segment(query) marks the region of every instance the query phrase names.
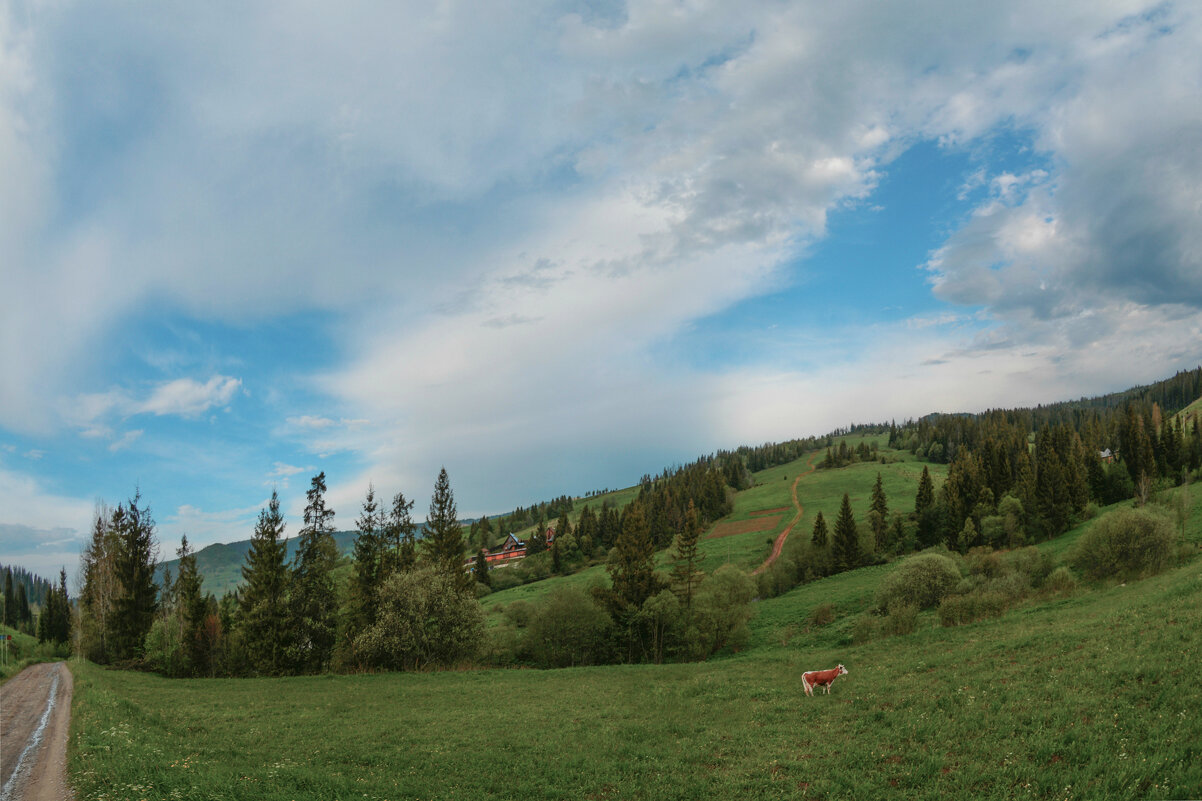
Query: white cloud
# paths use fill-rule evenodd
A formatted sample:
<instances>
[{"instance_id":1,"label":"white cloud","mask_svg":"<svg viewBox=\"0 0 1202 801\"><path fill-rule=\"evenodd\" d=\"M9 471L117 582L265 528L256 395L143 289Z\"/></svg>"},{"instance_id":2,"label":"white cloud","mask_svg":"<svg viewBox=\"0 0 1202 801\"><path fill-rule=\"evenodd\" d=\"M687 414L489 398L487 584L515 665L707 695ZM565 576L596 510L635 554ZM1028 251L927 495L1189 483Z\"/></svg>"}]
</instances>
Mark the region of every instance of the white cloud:
<instances>
[{"instance_id":1,"label":"white cloud","mask_svg":"<svg viewBox=\"0 0 1202 801\"><path fill-rule=\"evenodd\" d=\"M109 444L108 448L110 452L116 452L127 448L140 438L144 432L142 429L134 429L125 432L118 438Z\"/></svg>"},{"instance_id":2,"label":"white cloud","mask_svg":"<svg viewBox=\"0 0 1202 801\"><path fill-rule=\"evenodd\" d=\"M185 417L195 417L214 407L223 407L228 405L234 394L241 386L242 380L216 374L203 384L193 379L187 378L173 380L157 386L146 400L135 407L135 412L150 413L158 416L167 415L177 415Z\"/></svg>"},{"instance_id":3,"label":"white cloud","mask_svg":"<svg viewBox=\"0 0 1202 801\"><path fill-rule=\"evenodd\" d=\"M289 313L329 312L337 360L314 381L337 411L288 417L280 434L318 454L352 451L369 463L344 500L361 496L365 480L426 487L440 462L453 459L482 486L500 469L513 487L579 459L571 450L696 450L720 438L722 415L785 424L797 382L772 369L734 377L763 392L738 392L727 375L707 375L657 361L655 348L697 320L792 280L791 265L825 234L831 212L867 202L893 157L921 138L987 152L999 130L1030 137L1046 169L990 165L966 179L962 196L989 195L927 263L938 298L984 311L955 326L957 313L925 315L891 331L916 377L870 359L899 399L930 385L967 404L992 385L985 379L955 391L953 368L986 363L1015 395L1059 388L1045 371L1098 385L1114 364L1090 357L1097 348L1134 353L1111 332L1122 329L1141 343L1183 341L1202 302L1200 25L1194 8L1118 0L1046 4L676 4L634 1L613 17L522 3L382 7L351 2L334 17L322 8L249 7L234 23L208 6L50 6L25 20L0 10L0 213L7 287L0 310L0 424L22 432L54 429L57 397L75 398L58 417L85 435L120 442L117 422L137 414L198 416L231 403L241 380L223 375L94 393L107 380L88 358L122 320L162 306L206 320L241 323ZM842 389L799 418L818 420L859 406ZM825 366L825 375L878 398L851 374Z\"/></svg>"}]
</instances>

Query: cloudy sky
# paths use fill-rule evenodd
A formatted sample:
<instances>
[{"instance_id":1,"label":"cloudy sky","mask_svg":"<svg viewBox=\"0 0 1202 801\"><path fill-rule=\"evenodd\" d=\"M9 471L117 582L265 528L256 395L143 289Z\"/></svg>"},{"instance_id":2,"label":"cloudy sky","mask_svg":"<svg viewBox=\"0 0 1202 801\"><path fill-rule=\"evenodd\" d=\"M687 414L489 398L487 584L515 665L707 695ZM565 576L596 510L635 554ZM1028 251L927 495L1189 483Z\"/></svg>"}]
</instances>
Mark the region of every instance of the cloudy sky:
<instances>
[{"instance_id":1,"label":"cloudy sky","mask_svg":"<svg viewBox=\"0 0 1202 801\"><path fill-rule=\"evenodd\" d=\"M0 0L0 559L47 573L74 565L97 500L118 503L140 486L168 552L184 533L200 544L246 538L273 485L283 494L293 535L309 477L324 469L340 525L350 528L369 481L385 496L403 490L424 514L439 466L447 466L462 514L498 513L545 497L632 484L640 474L720 448L824 432L845 423L1074 398L1161 378L1202 363L1202 9L1190 2L731 2L145 3Z\"/></svg>"}]
</instances>

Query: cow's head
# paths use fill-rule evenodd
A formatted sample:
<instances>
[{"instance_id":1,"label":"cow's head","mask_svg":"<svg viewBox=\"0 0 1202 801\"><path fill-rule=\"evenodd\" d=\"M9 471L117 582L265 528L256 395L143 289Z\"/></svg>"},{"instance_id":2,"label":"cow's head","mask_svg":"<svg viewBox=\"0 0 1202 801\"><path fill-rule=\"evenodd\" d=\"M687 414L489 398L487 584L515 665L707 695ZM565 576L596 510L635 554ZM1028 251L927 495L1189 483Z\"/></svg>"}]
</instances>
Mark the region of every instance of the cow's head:
<instances>
[{"instance_id":1,"label":"cow's head","mask_svg":"<svg viewBox=\"0 0 1202 801\"><path fill-rule=\"evenodd\" d=\"M848 673L847 669L841 664L837 665L838 675L847 675Z\"/></svg>"}]
</instances>

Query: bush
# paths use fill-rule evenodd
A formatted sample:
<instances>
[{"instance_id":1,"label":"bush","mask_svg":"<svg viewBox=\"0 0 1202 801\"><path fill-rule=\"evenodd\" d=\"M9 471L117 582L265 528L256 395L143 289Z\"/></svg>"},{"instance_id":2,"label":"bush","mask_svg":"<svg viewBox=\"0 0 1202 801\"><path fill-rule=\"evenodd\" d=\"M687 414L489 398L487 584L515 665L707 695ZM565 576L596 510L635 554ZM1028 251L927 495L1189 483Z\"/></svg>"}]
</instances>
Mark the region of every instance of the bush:
<instances>
[{"instance_id":1,"label":"bush","mask_svg":"<svg viewBox=\"0 0 1202 801\"><path fill-rule=\"evenodd\" d=\"M1078 541L1069 553L1068 562L1092 580L1110 577L1129 578L1155 574L1167 568L1175 558L1177 541L1173 522L1166 513L1145 506L1139 509L1117 509L1101 517Z\"/></svg>"},{"instance_id":2,"label":"bush","mask_svg":"<svg viewBox=\"0 0 1202 801\"><path fill-rule=\"evenodd\" d=\"M920 609L932 608L961 581L960 573L954 561L947 557L936 553L925 553L910 557L882 581L877 593L877 607L887 609L894 603L910 604Z\"/></svg>"},{"instance_id":3,"label":"bush","mask_svg":"<svg viewBox=\"0 0 1202 801\"><path fill-rule=\"evenodd\" d=\"M1005 571L1001 555L987 547L975 547L968 552L966 560L970 574L992 578L1002 575Z\"/></svg>"},{"instance_id":4,"label":"bush","mask_svg":"<svg viewBox=\"0 0 1202 801\"><path fill-rule=\"evenodd\" d=\"M554 590L538 607L527 629L524 642L524 651L528 653L535 663L545 667L566 667L598 664L609 659L611 620L609 615L597 606L590 594L578 587L561 587Z\"/></svg>"},{"instance_id":5,"label":"bush","mask_svg":"<svg viewBox=\"0 0 1202 801\"><path fill-rule=\"evenodd\" d=\"M750 602L753 596L753 582L747 574L730 564L721 567L703 581L694 599L692 614L693 625L686 636L685 648L688 655L701 658L727 648L738 650L746 644L750 636L747 623L751 616Z\"/></svg>"},{"instance_id":6,"label":"bush","mask_svg":"<svg viewBox=\"0 0 1202 801\"><path fill-rule=\"evenodd\" d=\"M988 590L979 590L967 595L949 595L942 600L938 608L938 615L943 626L962 625L986 618L1000 616L1008 607L1008 599L1000 592Z\"/></svg>"},{"instance_id":7,"label":"bush","mask_svg":"<svg viewBox=\"0 0 1202 801\"><path fill-rule=\"evenodd\" d=\"M516 600L507 605L504 609L504 613L509 622L517 628L526 628L534 617L535 612L535 608L530 602L523 600Z\"/></svg>"},{"instance_id":8,"label":"bush","mask_svg":"<svg viewBox=\"0 0 1202 801\"><path fill-rule=\"evenodd\" d=\"M909 634L915 631L917 624L918 607L912 604L894 602L889 608L887 615L880 622L880 632L885 636L896 636Z\"/></svg>"},{"instance_id":9,"label":"bush","mask_svg":"<svg viewBox=\"0 0 1202 801\"><path fill-rule=\"evenodd\" d=\"M418 571L395 573L380 588L377 622L355 638L356 651L367 667L408 670L453 665L472 658L484 642L484 619L482 610L475 598L459 591L457 577L427 568Z\"/></svg>"},{"instance_id":10,"label":"bush","mask_svg":"<svg viewBox=\"0 0 1202 801\"><path fill-rule=\"evenodd\" d=\"M1007 554L1007 561L1011 569L1025 576L1032 586L1038 587L1052 570L1054 566L1052 559L1044 552L1032 545L1027 547L1015 550Z\"/></svg>"},{"instance_id":11,"label":"bush","mask_svg":"<svg viewBox=\"0 0 1202 801\"><path fill-rule=\"evenodd\" d=\"M877 618L870 614L863 614L854 621L852 628L852 638L855 643L865 643L879 637L880 625Z\"/></svg>"},{"instance_id":12,"label":"bush","mask_svg":"<svg viewBox=\"0 0 1202 801\"><path fill-rule=\"evenodd\" d=\"M1070 569L1064 565L1055 569L1045 580L1043 585L1044 589L1052 593L1064 595L1070 595L1076 590L1077 582Z\"/></svg>"},{"instance_id":13,"label":"bush","mask_svg":"<svg viewBox=\"0 0 1202 801\"><path fill-rule=\"evenodd\" d=\"M835 618L835 606L830 603L823 603L813 609L809 617L809 621L810 625L820 627L831 624Z\"/></svg>"}]
</instances>

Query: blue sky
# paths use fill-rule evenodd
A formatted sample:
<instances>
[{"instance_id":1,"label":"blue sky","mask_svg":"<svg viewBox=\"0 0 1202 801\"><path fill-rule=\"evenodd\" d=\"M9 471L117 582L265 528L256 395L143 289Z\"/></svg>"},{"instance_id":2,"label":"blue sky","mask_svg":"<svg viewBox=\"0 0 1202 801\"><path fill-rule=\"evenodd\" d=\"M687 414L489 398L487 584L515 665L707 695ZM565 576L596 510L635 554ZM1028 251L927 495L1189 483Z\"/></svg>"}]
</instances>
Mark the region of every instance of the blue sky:
<instances>
[{"instance_id":1,"label":"blue sky","mask_svg":"<svg viewBox=\"0 0 1202 801\"><path fill-rule=\"evenodd\" d=\"M369 481L385 496L402 490L424 512L439 466L447 466L462 514L498 513L546 497L631 484L640 475L721 447L815 434L852 422L1055 400L1123 388L1202 363L1202 20L1193 4L1122 2L1017 3L990 9L955 3L542 3L340 4L339 8L267 3L148 7L14 1L0 5L0 558L48 574L74 566L96 504L122 502L138 486L154 511L165 556L185 533L198 544L246 538L273 486L279 488L295 535L309 477L324 469L340 524L350 528Z\"/></svg>"}]
</instances>

